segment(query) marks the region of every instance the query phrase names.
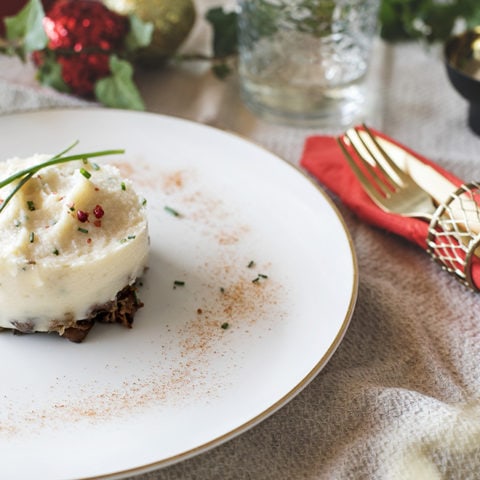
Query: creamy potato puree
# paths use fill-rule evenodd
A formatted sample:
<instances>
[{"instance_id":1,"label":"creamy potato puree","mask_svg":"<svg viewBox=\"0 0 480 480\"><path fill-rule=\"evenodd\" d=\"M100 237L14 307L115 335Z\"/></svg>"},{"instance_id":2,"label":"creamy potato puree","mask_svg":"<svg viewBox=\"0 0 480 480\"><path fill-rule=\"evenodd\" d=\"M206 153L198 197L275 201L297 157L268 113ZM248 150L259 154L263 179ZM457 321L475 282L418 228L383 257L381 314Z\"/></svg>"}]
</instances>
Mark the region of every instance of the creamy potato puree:
<instances>
[{"instance_id":1,"label":"creamy potato puree","mask_svg":"<svg viewBox=\"0 0 480 480\"><path fill-rule=\"evenodd\" d=\"M148 252L148 233L145 203L134 190L130 181L122 179L118 170L110 165L75 161L44 168L33 176L15 195L0 214L0 327L13 328L35 331L49 331L53 329L62 334L62 325L86 318L96 307L115 299L116 294L126 286L133 284L146 268ZM27 167L36 165L51 158L46 155L36 155L27 159L11 159L0 163L0 181ZM0 190L2 202L16 184L10 184Z\"/></svg>"}]
</instances>

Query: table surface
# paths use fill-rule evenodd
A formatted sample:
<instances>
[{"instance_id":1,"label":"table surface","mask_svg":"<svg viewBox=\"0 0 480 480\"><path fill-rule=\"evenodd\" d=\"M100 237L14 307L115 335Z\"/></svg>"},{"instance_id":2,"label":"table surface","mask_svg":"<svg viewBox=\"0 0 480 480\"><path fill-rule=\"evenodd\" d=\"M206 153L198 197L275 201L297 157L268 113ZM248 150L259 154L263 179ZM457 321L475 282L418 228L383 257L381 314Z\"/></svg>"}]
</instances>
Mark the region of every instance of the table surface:
<instances>
[{"instance_id":1,"label":"table surface","mask_svg":"<svg viewBox=\"0 0 480 480\"><path fill-rule=\"evenodd\" d=\"M480 469L480 296L468 291L440 270L423 251L403 240L360 222L354 214L338 203L352 237L358 258L360 285L357 305L347 334L330 362L306 389L279 411L257 426L224 444L198 456L160 470L135 476L140 480L195 479L359 479L474 478ZM466 126L467 104L452 88L448 81L439 48L413 43L389 45L378 40L368 78L370 109L366 118L368 123L468 181L480 179L480 140ZM236 74L223 81L214 77L205 63L187 63L167 65L162 69L137 71L137 81L148 111L184 118L240 134L294 164L298 164L306 137L313 134L339 133L332 130L298 128L267 123L251 114L240 101ZM83 105L82 101L53 92L36 84L33 67L6 57L0 57L0 113L64 105ZM204 27L200 21L185 48L197 43ZM201 36L204 47L208 46L208 37Z\"/></svg>"}]
</instances>

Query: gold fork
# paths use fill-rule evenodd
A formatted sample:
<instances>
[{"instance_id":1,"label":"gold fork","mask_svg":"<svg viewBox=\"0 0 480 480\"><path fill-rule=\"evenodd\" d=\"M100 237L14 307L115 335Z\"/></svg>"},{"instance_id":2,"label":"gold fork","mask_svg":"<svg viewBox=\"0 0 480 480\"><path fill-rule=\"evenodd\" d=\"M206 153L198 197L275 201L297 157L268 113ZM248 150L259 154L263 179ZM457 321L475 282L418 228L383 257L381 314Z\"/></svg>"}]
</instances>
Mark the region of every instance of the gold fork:
<instances>
[{"instance_id":1,"label":"gold fork","mask_svg":"<svg viewBox=\"0 0 480 480\"><path fill-rule=\"evenodd\" d=\"M344 135L337 138L338 143L347 161L366 192L375 203L385 211L399 214L403 216L420 218L429 221L436 209L432 197L415 182L409 175L402 171L381 146L374 135L366 125L362 125L362 128L357 127L349 129ZM353 150L355 157L349 152Z\"/></svg>"},{"instance_id":2,"label":"gold fork","mask_svg":"<svg viewBox=\"0 0 480 480\"><path fill-rule=\"evenodd\" d=\"M375 203L385 211L408 217L415 217L429 222L427 242L427 252L445 269L466 285L476 291L480 290L473 282L470 269L472 255L480 258L480 206L477 202L480 191L480 186L476 183L464 185L450 195L446 202L436 206L432 196L416 183L414 179L398 167L365 124L360 128L351 128L342 136L336 139L347 161L366 192Z\"/></svg>"}]
</instances>

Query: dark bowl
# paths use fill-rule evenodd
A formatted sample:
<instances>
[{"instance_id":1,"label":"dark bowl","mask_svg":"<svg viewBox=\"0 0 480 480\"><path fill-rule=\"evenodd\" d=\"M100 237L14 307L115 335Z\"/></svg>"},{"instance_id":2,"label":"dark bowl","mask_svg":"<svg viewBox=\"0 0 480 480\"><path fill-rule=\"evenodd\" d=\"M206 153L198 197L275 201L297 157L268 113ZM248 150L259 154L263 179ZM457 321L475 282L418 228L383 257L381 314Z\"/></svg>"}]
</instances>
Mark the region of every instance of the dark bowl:
<instances>
[{"instance_id":1,"label":"dark bowl","mask_svg":"<svg viewBox=\"0 0 480 480\"><path fill-rule=\"evenodd\" d=\"M448 76L452 84L459 94L467 100L469 104L468 119L468 125L476 134L480 135L480 26L461 34L450 37L445 44L444 52L446 65Z\"/></svg>"}]
</instances>

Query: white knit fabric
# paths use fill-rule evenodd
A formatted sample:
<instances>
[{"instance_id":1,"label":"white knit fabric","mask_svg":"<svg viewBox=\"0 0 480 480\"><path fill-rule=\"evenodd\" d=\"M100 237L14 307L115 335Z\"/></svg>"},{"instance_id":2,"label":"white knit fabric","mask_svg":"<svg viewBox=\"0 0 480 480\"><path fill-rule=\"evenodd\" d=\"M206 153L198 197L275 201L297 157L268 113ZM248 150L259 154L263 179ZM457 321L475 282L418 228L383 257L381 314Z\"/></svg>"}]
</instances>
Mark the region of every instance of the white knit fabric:
<instances>
[{"instance_id":1,"label":"white knit fabric","mask_svg":"<svg viewBox=\"0 0 480 480\"><path fill-rule=\"evenodd\" d=\"M143 480L237 480L244 479L267 480L380 479L395 480L440 479L463 480L480 478L480 295L469 292L439 269L423 251L402 239L359 222L355 215L339 205L352 236L358 257L360 282L358 301L351 324L341 345L326 367L306 389L277 413L249 431L199 456L136 478ZM466 126L466 102L450 87L438 50L428 50L418 44L387 46L379 43L371 72L372 98L375 108L368 119L370 124L442 165L466 180L480 180L480 138L471 133ZM205 65L173 65L159 71L139 72L137 80L150 111L179 116L238 132L294 163L298 162L306 135L323 132L268 124L257 119L244 108L240 101L235 76L224 83L212 77ZM0 113L60 106L83 106L86 102L36 86L31 67L21 65L12 59L0 58Z\"/></svg>"}]
</instances>

